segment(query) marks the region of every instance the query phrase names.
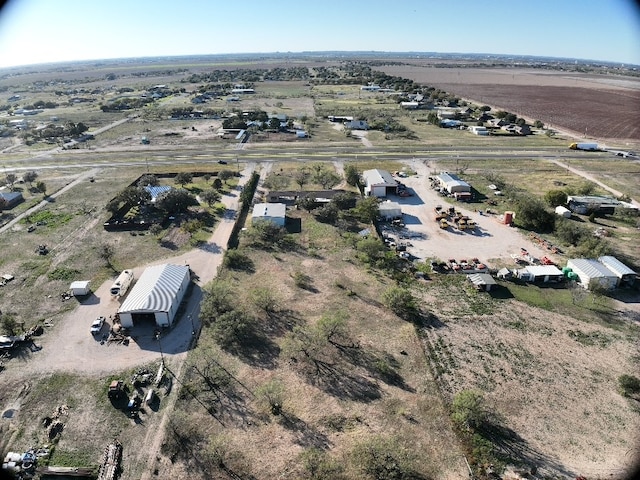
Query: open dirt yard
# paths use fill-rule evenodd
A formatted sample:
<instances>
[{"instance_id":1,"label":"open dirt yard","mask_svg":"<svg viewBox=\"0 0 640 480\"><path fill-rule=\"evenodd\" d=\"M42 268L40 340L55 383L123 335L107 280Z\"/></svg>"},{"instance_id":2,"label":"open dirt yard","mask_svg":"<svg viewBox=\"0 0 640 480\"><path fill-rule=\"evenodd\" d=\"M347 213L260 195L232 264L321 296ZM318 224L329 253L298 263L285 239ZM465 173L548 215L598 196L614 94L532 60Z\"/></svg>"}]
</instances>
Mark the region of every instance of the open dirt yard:
<instances>
[{"instance_id":1,"label":"open dirt yard","mask_svg":"<svg viewBox=\"0 0 640 480\"><path fill-rule=\"evenodd\" d=\"M628 77L568 74L556 72L541 72L522 70L459 68L437 68L410 65L406 66L388 66L381 68L385 73L408 78L420 83L437 87L461 97L520 115L533 121L540 120L552 128L568 130L581 137L601 139L615 146L626 143L633 145L640 144L640 125L638 114L640 102L640 80Z\"/></svg>"}]
</instances>

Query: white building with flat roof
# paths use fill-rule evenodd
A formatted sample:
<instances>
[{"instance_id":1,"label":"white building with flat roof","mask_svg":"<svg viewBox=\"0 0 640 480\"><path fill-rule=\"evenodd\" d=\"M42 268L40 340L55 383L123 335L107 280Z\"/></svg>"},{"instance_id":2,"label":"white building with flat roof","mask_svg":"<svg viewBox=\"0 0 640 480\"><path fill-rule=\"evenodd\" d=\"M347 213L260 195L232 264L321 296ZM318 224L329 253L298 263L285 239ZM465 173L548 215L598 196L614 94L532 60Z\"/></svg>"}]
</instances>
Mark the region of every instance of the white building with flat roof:
<instances>
[{"instance_id":1,"label":"white building with flat roof","mask_svg":"<svg viewBox=\"0 0 640 480\"><path fill-rule=\"evenodd\" d=\"M259 221L269 221L281 227L284 227L286 222L286 205L283 203L259 203L254 205L252 216L252 223Z\"/></svg>"}]
</instances>

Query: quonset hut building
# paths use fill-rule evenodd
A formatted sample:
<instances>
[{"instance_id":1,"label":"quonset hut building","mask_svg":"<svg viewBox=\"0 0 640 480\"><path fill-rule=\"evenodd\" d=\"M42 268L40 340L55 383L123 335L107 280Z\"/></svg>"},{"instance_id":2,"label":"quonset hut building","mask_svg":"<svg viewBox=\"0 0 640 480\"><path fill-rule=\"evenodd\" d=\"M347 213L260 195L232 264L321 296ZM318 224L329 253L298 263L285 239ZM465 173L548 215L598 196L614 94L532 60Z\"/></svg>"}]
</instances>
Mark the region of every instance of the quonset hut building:
<instances>
[{"instance_id":1,"label":"quonset hut building","mask_svg":"<svg viewBox=\"0 0 640 480\"><path fill-rule=\"evenodd\" d=\"M148 267L142 274L123 303L118 311L121 325L126 328L132 328L136 322L152 320L159 327L170 327L174 321L181 302L188 288L190 281L190 267L183 265L164 264Z\"/></svg>"}]
</instances>

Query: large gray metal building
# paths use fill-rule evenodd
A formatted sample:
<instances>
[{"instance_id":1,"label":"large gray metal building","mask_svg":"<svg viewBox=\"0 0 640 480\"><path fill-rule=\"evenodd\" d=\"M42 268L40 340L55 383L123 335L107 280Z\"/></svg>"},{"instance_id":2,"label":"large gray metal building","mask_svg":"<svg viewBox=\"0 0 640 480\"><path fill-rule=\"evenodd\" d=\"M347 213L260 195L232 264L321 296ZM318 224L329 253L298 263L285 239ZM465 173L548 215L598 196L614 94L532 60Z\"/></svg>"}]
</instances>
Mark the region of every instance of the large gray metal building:
<instances>
[{"instance_id":1,"label":"large gray metal building","mask_svg":"<svg viewBox=\"0 0 640 480\"><path fill-rule=\"evenodd\" d=\"M184 265L163 264L149 267L142 274L123 303L118 311L121 325L126 328L132 328L137 321L153 320L158 327L168 327L172 325L181 302L188 288L190 281L190 268Z\"/></svg>"}]
</instances>

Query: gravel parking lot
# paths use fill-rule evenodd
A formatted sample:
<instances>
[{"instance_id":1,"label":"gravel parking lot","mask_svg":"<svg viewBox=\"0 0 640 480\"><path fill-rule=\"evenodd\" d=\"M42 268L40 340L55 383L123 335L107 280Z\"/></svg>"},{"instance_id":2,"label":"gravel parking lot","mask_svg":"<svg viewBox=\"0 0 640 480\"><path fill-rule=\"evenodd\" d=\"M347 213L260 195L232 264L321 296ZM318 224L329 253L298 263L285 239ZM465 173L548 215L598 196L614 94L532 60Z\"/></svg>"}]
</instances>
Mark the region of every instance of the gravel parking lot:
<instances>
[{"instance_id":1,"label":"gravel parking lot","mask_svg":"<svg viewBox=\"0 0 640 480\"><path fill-rule=\"evenodd\" d=\"M430 169L423 162L416 159L410 165L418 174L400 179L414 195L408 197L392 196L386 199L399 203L402 207L405 229L396 229L398 240L409 242L408 252L421 259L437 259L445 261L449 259L464 259L477 258L491 268L507 265L515 266L510 254L519 252L523 247L537 259L544 255L558 261L547 251L532 243L527 236L518 229L500 223L497 215L481 214L473 210L473 205L462 202L455 202L455 208L476 222L477 226L474 230L461 231L451 226L446 230L441 229L434 218L436 205L441 205L446 209L451 205L431 187L429 179Z\"/></svg>"}]
</instances>

